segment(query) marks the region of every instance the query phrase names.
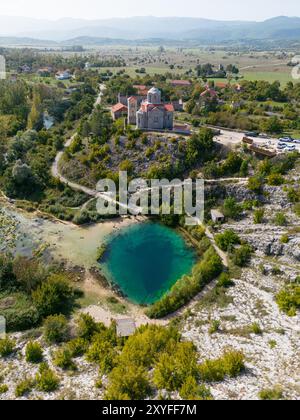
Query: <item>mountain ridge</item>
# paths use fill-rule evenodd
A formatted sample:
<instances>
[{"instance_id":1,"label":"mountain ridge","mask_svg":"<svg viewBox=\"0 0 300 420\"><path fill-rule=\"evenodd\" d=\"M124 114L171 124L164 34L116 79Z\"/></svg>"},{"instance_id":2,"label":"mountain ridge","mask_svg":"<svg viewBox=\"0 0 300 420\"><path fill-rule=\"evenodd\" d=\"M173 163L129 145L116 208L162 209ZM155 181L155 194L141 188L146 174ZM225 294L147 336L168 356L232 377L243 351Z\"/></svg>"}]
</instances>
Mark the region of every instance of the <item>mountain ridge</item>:
<instances>
[{"instance_id":1,"label":"mountain ridge","mask_svg":"<svg viewBox=\"0 0 300 420\"><path fill-rule=\"evenodd\" d=\"M17 39L27 39L59 43L64 43L86 37L90 39L95 38L132 40L143 40L157 38L173 41L186 41L190 40L208 42L236 41L243 38L256 40L269 39L299 39L300 29L300 17L277 16L261 22L249 21L221 21L202 18L141 16L128 18L119 18L91 20L64 18L54 21L15 17L0 17L0 37L13 37Z\"/></svg>"}]
</instances>

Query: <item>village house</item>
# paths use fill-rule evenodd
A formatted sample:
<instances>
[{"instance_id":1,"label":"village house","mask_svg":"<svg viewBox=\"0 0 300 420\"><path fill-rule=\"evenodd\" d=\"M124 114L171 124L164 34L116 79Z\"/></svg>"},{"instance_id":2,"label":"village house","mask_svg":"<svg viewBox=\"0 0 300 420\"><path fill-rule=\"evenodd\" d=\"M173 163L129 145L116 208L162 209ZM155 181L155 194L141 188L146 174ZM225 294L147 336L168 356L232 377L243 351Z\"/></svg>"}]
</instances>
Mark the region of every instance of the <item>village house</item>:
<instances>
[{"instance_id":1,"label":"village house","mask_svg":"<svg viewBox=\"0 0 300 420\"><path fill-rule=\"evenodd\" d=\"M37 70L37 72L38 76L43 77L48 77L50 76L52 71L53 71L52 67L43 67L45 68L41 68Z\"/></svg>"},{"instance_id":2,"label":"village house","mask_svg":"<svg viewBox=\"0 0 300 420\"><path fill-rule=\"evenodd\" d=\"M169 83L174 87L187 87L191 86L191 82L188 80L173 80Z\"/></svg>"},{"instance_id":3,"label":"village house","mask_svg":"<svg viewBox=\"0 0 300 420\"><path fill-rule=\"evenodd\" d=\"M25 65L22 66L18 69L20 73L31 73L32 69L31 71L31 67L25 64Z\"/></svg>"},{"instance_id":4,"label":"village house","mask_svg":"<svg viewBox=\"0 0 300 420\"><path fill-rule=\"evenodd\" d=\"M124 117L128 115L128 107L123 104L119 102L111 108L111 114L114 121L115 121L120 118Z\"/></svg>"},{"instance_id":5,"label":"village house","mask_svg":"<svg viewBox=\"0 0 300 420\"><path fill-rule=\"evenodd\" d=\"M58 72L55 76L57 80L68 80L72 77L71 73L67 70L60 72Z\"/></svg>"}]
</instances>

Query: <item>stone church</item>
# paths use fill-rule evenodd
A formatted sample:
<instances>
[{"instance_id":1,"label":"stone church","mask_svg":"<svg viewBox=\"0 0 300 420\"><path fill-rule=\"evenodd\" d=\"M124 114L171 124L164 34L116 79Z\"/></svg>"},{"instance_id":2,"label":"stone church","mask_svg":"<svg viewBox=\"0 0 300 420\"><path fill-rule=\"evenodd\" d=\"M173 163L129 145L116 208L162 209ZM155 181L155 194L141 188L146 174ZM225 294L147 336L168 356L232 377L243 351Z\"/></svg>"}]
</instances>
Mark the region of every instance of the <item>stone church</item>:
<instances>
[{"instance_id":1,"label":"stone church","mask_svg":"<svg viewBox=\"0 0 300 420\"><path fill-rule=\"evenodd\" d=\"M174 114L174 108L172 104L166 104L162 103L161 98L161 93L159 89L154 87L149 90L147 95L147 99L141 102L140 108L141 109L137 110L138 104L134 99L129 98L128 103L128 120L131 124L135 120L138 129L157 130L173 130Z\"/></svg>"}]
</instances>

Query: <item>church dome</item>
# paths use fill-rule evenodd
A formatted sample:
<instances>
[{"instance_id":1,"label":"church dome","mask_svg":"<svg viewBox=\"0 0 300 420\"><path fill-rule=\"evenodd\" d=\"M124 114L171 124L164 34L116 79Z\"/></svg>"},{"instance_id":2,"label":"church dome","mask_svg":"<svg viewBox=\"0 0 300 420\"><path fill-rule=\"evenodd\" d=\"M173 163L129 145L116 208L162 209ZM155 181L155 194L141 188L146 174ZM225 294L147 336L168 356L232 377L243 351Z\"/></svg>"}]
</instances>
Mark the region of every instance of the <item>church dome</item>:
<instances>
[{"instance_id":1,"label":"church dome","mask_svg":"<svg viewBox=\"0 0 300 420\"><path fill-rule=\"evenodd\" d=\"M148 93L147 97L148 103L153 104L160 104L161 102L161 92L158 88L154 87L148 91Z\"/></svg>"},{"instance_id":2,"label":"church dome","mask_svg":"<svg viewBox=\"0 0 300 420\"><path fill-rule=\"evenodd\" d=\"M149 91L148 93L155 94L159 94L160 92L158 88L154 87L152 87Z\"/></svg>"}]
</instances>

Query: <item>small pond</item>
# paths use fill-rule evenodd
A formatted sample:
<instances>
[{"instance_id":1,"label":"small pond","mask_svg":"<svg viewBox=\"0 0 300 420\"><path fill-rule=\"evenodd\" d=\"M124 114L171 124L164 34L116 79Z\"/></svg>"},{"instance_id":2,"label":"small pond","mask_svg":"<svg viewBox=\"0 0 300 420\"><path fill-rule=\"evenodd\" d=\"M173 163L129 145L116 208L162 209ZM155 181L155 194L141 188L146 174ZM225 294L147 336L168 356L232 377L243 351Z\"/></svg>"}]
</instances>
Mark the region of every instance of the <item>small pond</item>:
<instances>
[{"instance_id":1,"label":"small pond","mask_svg":"<svg viewBox=\"0 0 300 420\"><path fill-rule=\"evenodd\" d=\"M175 231L159 224L149 222L145 223L132 225L121 230L108 241L108 248L104 260L101 264L101 267L108 280L119 287L122 292L133 302L139 304L150 304L156 301L167 291L184 275L190 273L197 257L193 249L188 246L182 236Z\"/></svg>"}]
</instances>

